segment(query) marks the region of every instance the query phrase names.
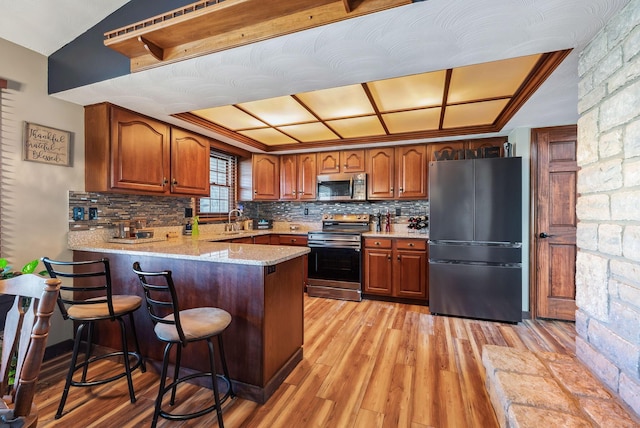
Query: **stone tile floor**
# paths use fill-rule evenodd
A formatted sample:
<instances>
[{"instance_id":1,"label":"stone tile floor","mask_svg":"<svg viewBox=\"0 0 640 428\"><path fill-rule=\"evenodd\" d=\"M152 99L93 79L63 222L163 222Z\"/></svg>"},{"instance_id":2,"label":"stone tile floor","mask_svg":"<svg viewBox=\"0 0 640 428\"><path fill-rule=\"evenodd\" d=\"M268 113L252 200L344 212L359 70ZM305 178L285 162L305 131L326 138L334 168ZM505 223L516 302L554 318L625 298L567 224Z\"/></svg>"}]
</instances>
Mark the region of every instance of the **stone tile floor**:
<instances>
[{"instance_id":1,"label":"stone tile floor","mask_svg":"<svg viewBox=\"0 0 640 428\"><path fill-rule=\"evenodd\" d=\"M588 370L581 362L571 356L547 352L534 353L530 351L486 344L483 349L482 361L486 371L486 386L500 426L504 428L517 428L564 427L571 428L614 427L619 428L640 427L640 421L621 404Z\"/></svg>"}]
</instances>

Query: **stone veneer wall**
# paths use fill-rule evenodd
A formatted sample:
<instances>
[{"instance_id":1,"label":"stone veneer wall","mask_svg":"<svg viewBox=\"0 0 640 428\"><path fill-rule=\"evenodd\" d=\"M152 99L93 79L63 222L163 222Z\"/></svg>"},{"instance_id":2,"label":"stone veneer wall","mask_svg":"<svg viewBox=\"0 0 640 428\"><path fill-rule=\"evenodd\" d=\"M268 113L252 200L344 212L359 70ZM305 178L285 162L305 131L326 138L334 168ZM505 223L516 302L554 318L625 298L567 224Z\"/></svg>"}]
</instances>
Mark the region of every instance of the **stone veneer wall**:
<instances>
[{"instance_id":1,"label":"stone veneer wall","mask_svg":"<svg viewBox=\"0 0 640 428\"><path fill-rule=\"evenodd\" d=\"M640 0L632 0L616 17L614 17L580 54L579 67L579 111L577 156L579 165L577 211L578 218L576 279L577 295L576 331L576 355L609 387L639 415L640 412Z\"/></svg>"}]
</instances>

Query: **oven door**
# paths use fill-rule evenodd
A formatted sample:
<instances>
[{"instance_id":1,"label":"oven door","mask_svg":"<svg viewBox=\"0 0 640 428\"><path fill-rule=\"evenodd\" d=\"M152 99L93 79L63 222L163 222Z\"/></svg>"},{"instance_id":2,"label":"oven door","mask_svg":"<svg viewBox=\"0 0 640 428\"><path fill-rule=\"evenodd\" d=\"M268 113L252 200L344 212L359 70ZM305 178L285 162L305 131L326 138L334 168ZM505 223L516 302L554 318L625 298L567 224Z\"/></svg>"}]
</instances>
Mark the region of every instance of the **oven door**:
<instances>
[{"instance_id":1,"label":"oven door","mask_svg":"<svg viewBox=\"0 0 640 428\"><path fill-rule=\"evenodd\" d=\"M361 252L359 248L317 247L310 247L311 252L308 257L308 277L311 284L313 278L325 282L335 282L337 287L344 287L343 283L349 284L344 288L360 288L361 276L360 268L361 266Z\"/></svg>"}]
</instances>

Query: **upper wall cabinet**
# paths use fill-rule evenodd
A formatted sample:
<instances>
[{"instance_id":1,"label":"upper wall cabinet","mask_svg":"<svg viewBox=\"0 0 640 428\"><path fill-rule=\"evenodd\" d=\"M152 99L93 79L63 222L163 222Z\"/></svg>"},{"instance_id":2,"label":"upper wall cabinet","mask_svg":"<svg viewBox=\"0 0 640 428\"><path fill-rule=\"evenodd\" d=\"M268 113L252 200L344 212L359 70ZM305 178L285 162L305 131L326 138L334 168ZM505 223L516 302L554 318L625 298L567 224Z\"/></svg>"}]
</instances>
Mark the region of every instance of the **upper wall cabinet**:
<instances>
[{"instance_id":1,"label":"upper wall cabinet","mask_svg":"<svg viewBox=\"0 0 640 428\"><path fill-rule=\"evenodd\" d=\"M280 196L280 161L278 155L260 154L254 154L252 158L252 174L253 200L278 200Z\"/></svg>"},{"instance_id":2,"label":"upper wall cabinet","mask_svg":"<svg viewBox=\"0 0 640 428\"><path fill-rule=\"evenodd\" d=\"M209 192L209 141L204 137L171 127L168 124L105 103L85 107L85 191L186 196L207 196Z\"/></svg>"},{"instance_id":3,"label":"upper wall cabinet","mask_svg":"<svg viewBox=\"0 0 640 428\"><path fill-rule=\"evenodd\" d=\"M390 147L367 150L368 193L368 199L419 199L427 197L427 183L428 177L427 148L425 144L420 145L402 146L394 148Z\"/></svg>"},{"instance_id":4,"label":"upper wall cabinet","mask_svg":"<svg viewBox=\"0 0 640 428\"><path fill-rule=\"evenodd\" d=\"M348 173L365 172L365 149L360 149L358 150L349 150L325 152L318 153L318 174Z\"/></svg>"},{"instance_id":5,"label":"upper wall cabinet","mask_svg":"<svg viewBox=\"0 0 640 428\"><path fill-rule=\"evenodd\" d=\"M316 170L316 153L306 153L300 154L280 155L280 198L283 200L316 200L316 185L317 181Z\"/></svg>"}]
</instances>

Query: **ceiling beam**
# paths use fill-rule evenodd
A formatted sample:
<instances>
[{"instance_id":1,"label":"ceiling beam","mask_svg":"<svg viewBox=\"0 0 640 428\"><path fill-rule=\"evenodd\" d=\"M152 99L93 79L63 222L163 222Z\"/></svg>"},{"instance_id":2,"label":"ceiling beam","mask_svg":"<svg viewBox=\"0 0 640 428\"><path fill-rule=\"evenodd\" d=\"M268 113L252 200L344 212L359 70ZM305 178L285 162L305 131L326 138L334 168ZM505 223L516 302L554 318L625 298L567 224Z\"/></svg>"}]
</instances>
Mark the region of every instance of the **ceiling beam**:
<instances>
[{"instance_id":1,"label":"ceiling beam","mask_svg":"<svg viewBox=\"0 0 640 428\"><path fill-rule=\"evenodd\" d=\"M7 89L8 85L8 83L6 79L0 79L0 89Z\"/></svg>"},{"instance_id":2,"label":"ceiling beam","mask_svg":"<svg viewBox=\"0 0 640 428\"><path fill-rule=\"evenodd\" d=\"M267 2L263 0L199 1L185 7L107 32L104 41L104 45L130 58L130 71L138 71L245 45L272 38L400 6L411 4L411 0L271 0Z\"/></svg>"}]
</instances>

